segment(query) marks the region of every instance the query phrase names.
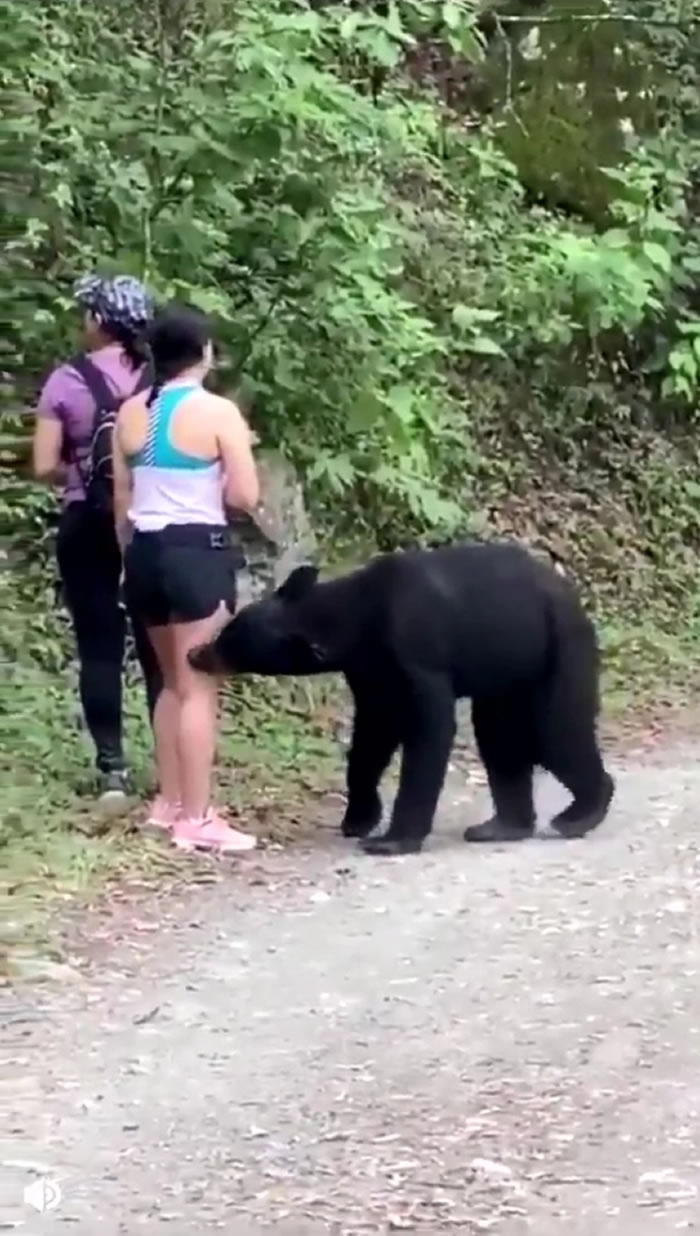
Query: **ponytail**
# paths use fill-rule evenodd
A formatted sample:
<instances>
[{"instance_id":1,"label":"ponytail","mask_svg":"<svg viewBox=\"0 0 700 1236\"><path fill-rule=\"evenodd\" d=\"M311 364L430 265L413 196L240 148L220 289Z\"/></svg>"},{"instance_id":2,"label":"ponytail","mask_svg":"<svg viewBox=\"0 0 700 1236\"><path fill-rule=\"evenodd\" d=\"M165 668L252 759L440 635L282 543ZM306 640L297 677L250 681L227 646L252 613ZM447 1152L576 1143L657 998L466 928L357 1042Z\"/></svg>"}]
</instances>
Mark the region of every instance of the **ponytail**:
<instances>
[{"instance_id":1,"label":"ponytail","mask_svg":"<svg viewBox=\"0 0 700 1236\"><path fill-rule=\"evenodd\" d=\"M153 373L153 384L150 390L147 401L147 407L151 407L158 397L164 385L178 376L182 369L182 364L176 361L172 361L159 364L153 361L152 363Z\"/></svg>"},{"instance_id":2,"label":"ponytail","mask_svg":"<svg viewBox=\"0 0 700 1236\"><path fill-rule=\"evenodd\" d=\"M190 306L171 304L158 311L148 333L148 339L153 365L153 384L148 397L148 407L152 406L159 395L164 384L175 379L189 368L200 363L205 353L205 349L211 338L211 332L205 317L200 311Z\"/></svg>"},{"instance_id":3,"label":"ponytail","mask_svg":"<svg viewBox=\"0 0 700 1236\"><path fill-rule=\"evenodd\" d=\"M157 378L151 387L147 398L146 405L149 410L158 398L164 384L164 380L161 378Z\"/></svg>"}]
</instances>

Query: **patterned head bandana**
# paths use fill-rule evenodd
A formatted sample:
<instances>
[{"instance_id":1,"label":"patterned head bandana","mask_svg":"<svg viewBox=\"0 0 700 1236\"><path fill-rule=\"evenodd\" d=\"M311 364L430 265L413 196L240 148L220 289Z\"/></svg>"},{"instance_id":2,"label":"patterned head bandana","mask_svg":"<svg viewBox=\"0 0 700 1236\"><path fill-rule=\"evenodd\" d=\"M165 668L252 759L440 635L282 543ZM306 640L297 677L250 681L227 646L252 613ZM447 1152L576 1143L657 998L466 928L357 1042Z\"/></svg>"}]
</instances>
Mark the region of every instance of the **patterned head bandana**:
<instances>
[{"instance_id":1,"label":"patterned head bandana","mask_svg":"<svg viewBox=\"0 0 700 1236\"><path fill-rule=\"evenodd\" d=\"M74 286L74 295L78 304L100 319L107 326L112 325L140 332L151 320L153 313L153 305L151 299L144 286L137 280L129 276L120 276L110 279L105 279L92 275L87 275L77 280Z\"/></svg>"}]
</instances>

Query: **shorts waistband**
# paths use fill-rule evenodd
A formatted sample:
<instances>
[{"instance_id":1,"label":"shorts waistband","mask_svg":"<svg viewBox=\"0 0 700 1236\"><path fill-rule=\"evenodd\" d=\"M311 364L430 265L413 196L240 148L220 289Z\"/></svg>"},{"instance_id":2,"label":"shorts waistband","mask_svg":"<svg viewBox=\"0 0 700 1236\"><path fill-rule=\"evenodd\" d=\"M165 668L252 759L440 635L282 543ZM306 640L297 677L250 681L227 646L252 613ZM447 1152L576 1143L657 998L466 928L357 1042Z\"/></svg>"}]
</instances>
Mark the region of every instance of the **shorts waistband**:
<instances>
[{"instance_id":1,"label":"shorts waistband","mask_svg":"<svg viewBox=\"0 0 700 1236\"><path fill-rule=\"evenodd\" d=\"M149 541L153 544L183 548L218 549L229 549L236 548L228 525L180 525L172 524L158 530L144 531L136 529L133 535L134 541Z\"/></svg>"}]
</instances>

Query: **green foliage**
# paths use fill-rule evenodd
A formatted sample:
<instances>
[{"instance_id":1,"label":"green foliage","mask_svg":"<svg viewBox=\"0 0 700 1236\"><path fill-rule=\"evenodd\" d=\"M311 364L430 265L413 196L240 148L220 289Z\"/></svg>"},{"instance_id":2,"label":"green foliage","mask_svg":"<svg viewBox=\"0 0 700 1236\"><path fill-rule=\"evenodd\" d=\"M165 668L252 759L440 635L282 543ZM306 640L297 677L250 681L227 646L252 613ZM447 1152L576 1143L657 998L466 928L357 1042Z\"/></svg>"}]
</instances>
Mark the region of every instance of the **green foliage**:
<instances>
[{"instance_id":1,"label":"green foliage","mask_svg":"<svg viewBox=\"0 0 700 1236\"><path fill-rule=\"evenodd\" d=\"M326 521L353 502L367 536L393 537L434 528L444 535L469 527L469 512L450 495L441 460L474 447L452 379L455 367L495 365L505 376L522 363L556 365L567 348L593 357L661 321L668 340L653 355L664 395L692 395L697 364L696 327L683 293L698 257L684 214L692 148L636 142L625 165L602 169L614 225L602 232L525 205L518 173L499 152L503 133L483 128L478 139L405 84L405 56L428 36L478 61L482 48L472 4L408 0L390 5L385 14L333 4L323 9L283 0L266 6L151 2L117 20L82 0L32 6L4 0L3 77L9 105L4 137L11 174L0 187L2 230L10 239L2 259L0 361L20 383L49 360L70 329L70 280L93 265L143 274L159 294L189 297L216 315L224 354L221 383L246 381L262 439L286 450L304 470L313 504ZM538 64L545 85L575 25L549 28ZM379 68L384 74L380 96L372 99L363 86ZM438 231L446 269L426 251Z\"/></svg>"},{"instance_id":2,"label":"green foliage","mask_svg":"<svg viewBox=\"0 0 700 1236\"><path fill-rule=\"evenodd\" d=\"M566 204L600 225L608 218L609 190L603 169L624 156L628 133L655 134L659 124L658 94L665 83L665 67L650 51L641 26L631 32L628 23L613 18L624 9L620 3L612 6L604 0L558 0L535 13L528 2L505 5L510 14L523 17L504 28L490 46L484 85L498 116L502 148L516 164L521 179L533 196L552 206ZM560 17L547 25L546 17Z\"/></svg>"},{"instance_id":3,"label":"green foliage","mask_svg":"<svg viewBox=\"0 0 700 1236\"><path fill-rule=\"evenodd\" d=\"M407 221L386 207L386 184L407 167L429 176L439 121L432 110L416 105L407 113L396 97L379 109L323 61L338 46L349 61L360 48L365 59L385 64L410 36L393 6L387 18L359 15L355 23L340 6L321 14L300 3L241 6L227 25L165 24L162 4L151 3L156 37L145 38L140 24L105 23L104 12L80 0L59 7L6 2L8 58L4 76L14 104L5 135L17 145L16 173L2 194L3 232L11 238L5 254L0 318L9 323L0 363L23 375L50 354L66 331L70 279L92 265L144 274L159 295L187 297L215 315L226 360L223 380L237 382L244 370L254 398L256 422L264 439L285 448L307 472L319 505L326 506L361 484L366 501L394 503L423 525L459 517L437 493L430 455L450 405L440 367L449 342L398 287L408 236ZM414 21L434 6L405 5ZM445 6L455 30L459 5Z\"/></svg>"},{"instance_id":4,"label":"green foliage","mask_svg":"<svg viewBox=\"0 0 700 1236\"><path fill-rule=\"evenodd\" d=\"M1 464L23 453L27 427L18 412L42 370L68 347L74 328L70 281L88 268L144 275L158 295L187 297L213 314L222 348L221 389L243 388L263 444L282 448L301 468L317 524L334 551L352 541L386 546L477 529L546 542L566 559L600 616L609 667L621 682L630 663L641 677L688 678L700 635L696 558L700 540L700 499L696 417L700 362L698 187L699 175L700 30L698 0L619 0L617 7L564 0L540 5L493 3L490 26L468 0L394 0L387 7L309 4L302 0L152 0L112 7L81 0L0 0L0 229ZM47 555L53 500L13 472L3 474L0 537L21 567L0 575L0 602L13 616L0 638L13 669L13 714L1 716L4 784L27 782L25 802L47 790L69 804L84 762L59 741L73 709L65 620L56 612ZM248 762L267 731L247 694L241 722ZM295 722L272 724L271 749L302 757ZM607 68L594 101L578 89L580 58ZM144 771L143 716L132 726ZM26 728L37 695L47 706Z\"/></svg>"}]
</instances>

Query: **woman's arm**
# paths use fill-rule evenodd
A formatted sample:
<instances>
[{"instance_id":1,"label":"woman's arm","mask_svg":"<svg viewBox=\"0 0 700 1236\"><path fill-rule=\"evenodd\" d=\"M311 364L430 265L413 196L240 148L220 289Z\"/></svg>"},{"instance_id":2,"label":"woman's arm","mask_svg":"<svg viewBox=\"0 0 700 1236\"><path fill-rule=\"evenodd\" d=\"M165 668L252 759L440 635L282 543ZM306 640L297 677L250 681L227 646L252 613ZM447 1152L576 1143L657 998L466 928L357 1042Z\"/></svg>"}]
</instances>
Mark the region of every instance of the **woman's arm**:
<instances>
[{"instance_id":1,"label":"woman's arm","mask_svg":"<svg viewBox=\"0 0 700 1236\"><path fill-rule=\"evenodd\" d=\"M114 518L117 538L123 555L128 538L129 527L128 516L131 494L131 475L120 441L120 412L115 423L112 444L113 470L113 496Z\"/></svg>"},{"instance_id":2,"label":"woman's arm","mask_svg":"<svg viewBox=\"0 0 700 1236\"><path fill-rule=\"evenodd\" d=\"M63 471L61 457L61 453L63 438L62 426L58 420L37 416L32 443L33 473L36 479L46 481L56 481L61 479Z\"/></svg>"},{"instance_id":3,"label":"woman's arm","mask_svg":"<svg viewBox=\"0 0 700 1236\"><path fill-rule=\"evenodd\" d=\"M32 445L32 458L34 475L37 479L52 482L62 479L63 470L62 451L64 434L63 415L63 401L66 383L65 367L61 366L49 376L38 399Z\"/></svg>"},{"instance_id":4,"label":"woman's arm","mask_svg":"<svg viewBox=\"0 0 700 1236\"><path fill-rule=\"evenodd\" d=\"M252 451L253 436L249 427L236 405L228 400L221 400L217 435L225 474L224 499L226 505L235 509L250 513L254 511L260 499L260 492L256 466Z\"/></svg>"}]
</instances>

